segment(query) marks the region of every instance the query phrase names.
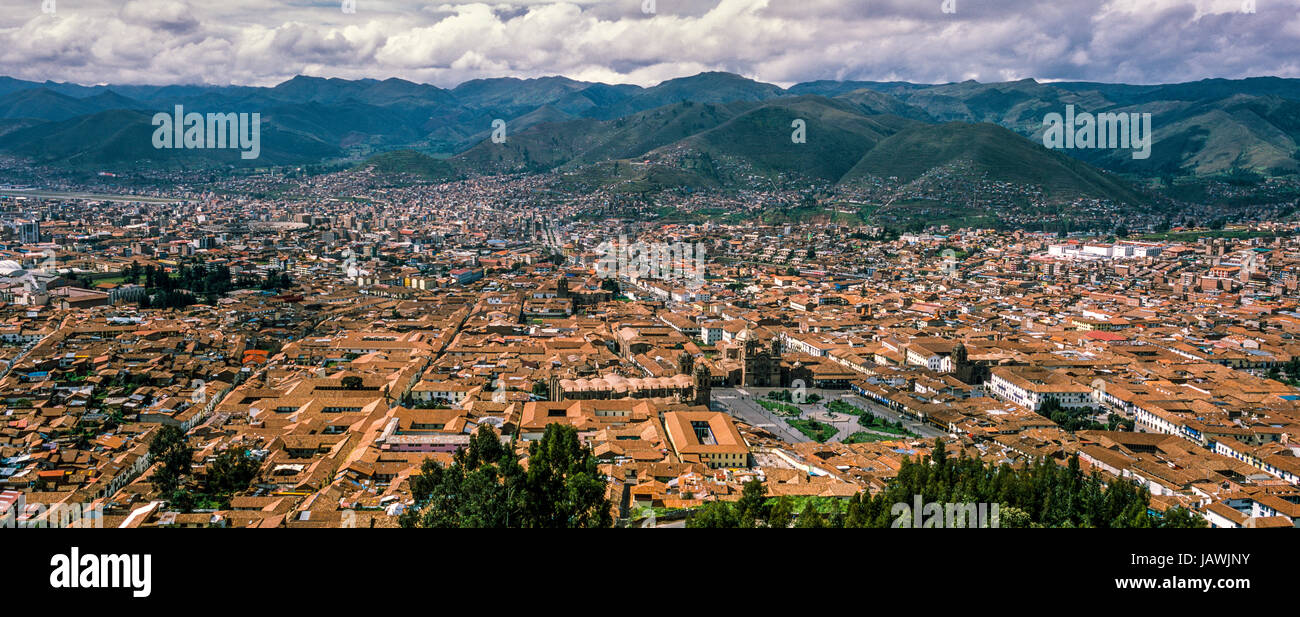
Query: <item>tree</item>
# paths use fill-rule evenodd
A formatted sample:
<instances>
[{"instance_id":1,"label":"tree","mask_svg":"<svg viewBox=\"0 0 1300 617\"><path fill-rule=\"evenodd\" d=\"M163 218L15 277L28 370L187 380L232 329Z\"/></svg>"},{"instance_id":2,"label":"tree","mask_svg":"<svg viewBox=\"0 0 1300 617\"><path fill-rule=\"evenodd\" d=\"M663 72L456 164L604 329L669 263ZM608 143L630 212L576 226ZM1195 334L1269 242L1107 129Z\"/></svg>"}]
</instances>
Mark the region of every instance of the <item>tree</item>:
<instances>
[{"instance_id":1,"label":"tree","mask_svg":"<svg viewBox=\"0 0 1300 617\"><path fill-rule=\"evenodd\" d=\"M845 527L845 516L843 511L840 506L839 500L831 502L832 511L825 519L826 527L841 529Z\"/></svg>"},{"instance_id":2,"label":"tree","mask_svg":"<svg viewBox=\"0 0 1300 617\"><path fill-rule=\"evenodd\" d=\"M999 508L999 526L1003 528L1028 528L1031 522L1031 518L1028 513L1019 508L1013 507Z\"/></svg>"},{"instance_id":3,"label":"tree","mask_svg":"<svg viewBox=\"0 0 1300 617\"><path fill-rule=\"evenodd\" d=\"M713 501L696 510L686 523L687 528L736 528L745 526L741 516L731 504L721 501Z\"/></svg>"},{"instance_id":4,"label":"tree","mask_svg":"<svg viewBox=\"0 0 1300 617\"><path fill-rule=\"evenodd\" d=\"M235 493L247 489L257 475L260 466L258 462L249 455L246 450L239 448L230 448L222 451L208 468L206 488L209 494L218 495L227 498Z\"/></svg>"},{"instance_id":5,"label":"tree","mask_svg":"<svg viewBox=\"0 0 1300 617\"><path fill-rule=\"evenodd\" d=\"M941 438L937 437L936 436L933 450L930 458L932 463L942 470L947 462L946 446Z\"/></svg>"},{"instance_id":6,"label":"tree","mask_svg":"<svg viewBox=\"0 0 1300 617\"><path fill-rule=\"evenodd\" d=\"M497 435L489 425L481 425L477 431L471 436L469 448L458 450L457 454L459 463L468 469L477 469L485 465L497 463L510 452L501 444Z\"/></svg>"},{"instance_id":7,"label":"tree","mask_svg":"<svg viewBox=\"0 0 1300 617\"><path fill-rule=\"evenodd\" d=\"M184 432L177 425L163 425L149 447L150 460L157 464L152 477L153 486L162 496L169 497L180 488L189 472L193 457L193 448L189 446Z\"/></svg>"},{"instance_id":8,"label":"tree","mask_svg":"<svg viewBox=\"0 0 1300 617\"><path fill-rule=\"evenodd\" d=\"M1097 474L1084 475L1076 454L1062 465L1049 458L1041 458L1017 467L990 464L962 453L958 458L932 456L919 462L905 458L896 477L885 490L872 495L860 494L849 500L845 527L889 527L893 519L889 512L897 503L910 504L919 495L924 503L971 503L999 505L999 525L1005 527L1084 527L1139 528L1193 524L1200 518L1193 512L1167 513L1164 519L1148 515L1150 493L1129 480L1111 479L1105 484ZM947 462L939 463L935 458L943 458Z\"/></svg>"},{"instance_id":9,"label":"tree","mask_svg":"<svg viewBox=\"0 0 1300 617\"><path fill-rule=\"evenodd\" d=\"M788 528L793 520L793 503L788 496L781 496L772 507L768 519L768 526L774 528Z\"/></svg>"},{"instance_id":10,"label":"tree","mask_svg":"<svg viewBox=\"0 0 1300 617\"><path fill-rule=\"evenodd\" d=\"M755 527L759 522L767 520L766 493L766 488L763 482L756 479L748 481L744 484L741 497L736 506L742 526L747 527Z\"/></svg>"},{"instance_id":11,"label":"tree","mask_svg":"<svg viewBox=\"0 0 1300 617\"><path fill-rule=\"evenodd\" d=\"M486 424L480 426L466 447L457 450L450 466L444 468L432 459L426 459L422 464L420 473L411 477L410 486L417 505L405 511L398 522L405 527L447 528L462 527L498 527L519 526L522 521L522 501L525 496L523 471L512 454L501 445L494 430Z\"/></svg>"},{"instance_id":12,"label":"tree","mask_svg":"<svg viewBox=\"0 0 1300 617\"><path fill-rule=\"evenodd\" d=\"M287 289L293 287L293 281L288 273L272 270L267 273L265 280L261 282L260 287L264 290L274 290Z\"/></svg>"},{"instance_id":13,"label":"tree","mask_svg":"<svg viewBox=\"0 0 1300 617\"><path fill-rule=\"evenodd\" d=\"M1285 367L1284 371L1288 379L1293 382L1300 380L1300 356L1294 356L1284 365Z\"/></svg>"},{"instance_id":14,"label":"tree","mask_svg":"<svg viewBox=\"0 0 1300 617\"><path fill-rule=\"evenodd\" d=\"M110 431L123 424L125 420L123 411L119 407L109 412L101 426L102 429L106 431Z\"/></svg>"},{"instance_id":15,"label":"tree","mask_svg":"<svg viewBox=\"0 0 1300 617\"><path fill-rule=\"evenodd\" d=\"M806 503L799 515L796 523L796 527L801 528L822 528L826 527L825 521L820 513L815 507L813 500L809 499Z\"/></svg>"},{"instance_id":16,"label":"tree","mask_svg":"<svg viewBox=\"0 0 1300 617\"><path fill-rule=\"evenodd\" d=\"M1060 404L1059 400L1053 397L1047 397L1039 407L1037 413L1052 420L1064 430L1070 431L1087 430L1106 430L1105 426L1090 418L1087 411L1083 409L1066 409Z\"/></svg>"},{"instance_id":17,"label":"tree","mask_svg":"<svg viewBox=\"0 0 1300 617\"><path fill-rule=\"evenodd\" d=\"M430 459L422 463L421 472L411 478L410 485L416 504L402 515L400 522L403 527L526 527L610 527L613 523L610 503L605 495L606 484L591 450L580 442L573 426L549 424L541 440L530 443L527 471L518 463L513 447L504 446L493 429L486 424L480 426L465 448L458 449L451 464L445 468Z\"/></svg>"},{"instance_id":18,"label":"tree","mask_svg":"<svg viewBox=\"0 0 1300 617\"><path fill-rule=\"evenodd\" d=\"M608 527L612 525L610 505L605 496L604 478L597 468L597 461L589 448L579 442L575 427L561 424L549 424L542 438L530 445L528 475L529 499L526 503L530 526L543 527Z\"/></svg>"},{"instance_id":19,"label":"tree","mask_svg":"<svg viewBox=\"0 0 1300 617\"><path fill-rule=\"evenodd\" d=\"M1180 507L1173 507L1168 510L1160 520L1158 527L1163 528L1206 528L1208 525L1207 521L1199 515L1188 509Z\"/></svg>"}]
</instances>

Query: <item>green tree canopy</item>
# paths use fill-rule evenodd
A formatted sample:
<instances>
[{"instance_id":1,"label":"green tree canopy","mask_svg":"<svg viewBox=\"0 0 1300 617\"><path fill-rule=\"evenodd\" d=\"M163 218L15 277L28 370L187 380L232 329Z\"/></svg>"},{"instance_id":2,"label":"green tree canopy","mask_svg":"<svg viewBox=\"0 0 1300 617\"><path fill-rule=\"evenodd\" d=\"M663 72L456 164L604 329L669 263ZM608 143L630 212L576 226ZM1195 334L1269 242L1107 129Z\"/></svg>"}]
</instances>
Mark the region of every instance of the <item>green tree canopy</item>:
<instances>
[{"instance_id":1,"label":"green tree canopy","mask_svg":"<svg viewBox=\"0 0 1300 617\"><path fill-rule=\"evenodd\" d=\"M1123 528L1204 526L1204 519L1189 511L1154 516L1149 510L1150 495L1145 489L1128 480L1116 479L1105 484L1097 474L1086 475L1081 471L1077 455L1071 456L1063 465L1051 459L1042 459L1017 467L990 464L964 455L953 460L936 444L934 454L919 461L905 459L897 476L886 489L874 495L858 494L849 501L844 523L849 527L890 527L894 520L892 509L898 503L910 504L918 494L924 503L982 503L999 505L999 526L1094 527Z\"/></svg>"},{"instance_id":2,"label":"green tree canopy","mask_svg":"<svg viewBox=\"0 0 1300 617\"><path fill-rule=\"evenodd\" d=\"M152 476L153 487L162 495L169 496L182 486L183 482L189 474L194 450L188 443L185 433L180 427L172 425L163 425L150 444L149 452L150 460L157 465Z\"/></svg>"},{"instance_id":3,"label":"green tree canopy","mask_svg":"<svg viewBox=\"0 0 1300 617\"><path fill-rule=\"evenodd\" d=\"M216 460L208 467L206 486L209 493L222 495L227 498L235 493L247 489L256 477L260 467L258 461L248 455L247 451L241 448L228 448L217 455Z\"/></svg>"},{"instance_id":4,"label":"green tree canopy","mask_svg":"<svg viewBox=\"0 0 1300 617\"><path fill-rule=\"evenodd\" d=\"M589 447L581 443L574 428L566 425L553 424L548 426L541 439L530 444L526 470L517 459L513 447L504 446L491 426L481 425L466 447L457 451L450 466L443 467L429 458L422 465L421 472L411 478L411 488L416 504L402 515L400 522L404 527L490 527L561 528L610 527L613 522L610 503L605 494L606 484Z\"/></svg>"},{"instance_id":5,"label":"green tree canopy","mask_svg":"<svg viewBox=\"0 0 1300 617\"><path fill-rule=\"evenodd\" d=\"M714 501L706 504L694 512L693 516L688 519L686 524L687 528L736 528L744 526L737 509L727 502L719 501Z\"/></svg>"}]
</instances>

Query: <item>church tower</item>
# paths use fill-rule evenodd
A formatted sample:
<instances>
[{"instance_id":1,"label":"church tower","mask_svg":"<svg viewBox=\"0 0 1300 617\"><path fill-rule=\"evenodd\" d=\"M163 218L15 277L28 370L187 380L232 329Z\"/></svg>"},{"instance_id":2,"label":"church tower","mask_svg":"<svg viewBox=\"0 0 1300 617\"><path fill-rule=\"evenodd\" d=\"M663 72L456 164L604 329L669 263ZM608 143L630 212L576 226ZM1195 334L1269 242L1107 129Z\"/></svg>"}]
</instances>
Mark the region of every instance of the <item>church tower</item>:
<instances>
[{"instance_id":1,"label":"church tower","mask_svg":"<svg viewBox=\"0 0 1300 617\"><path fill-rule=\"evenodd\" d=\"M678 358L679 374L686 375L692 375L694 371L694 357L689 353L685 351L682 351Z\"/></svg>"},{"instance_id":2,"label":"church tower","mask_svg":"<svg viewBox=\"0 0 1300 617\"><path fill-rule=\"evenodd\" d=\"M549 400L554 401L559 401L563 400L563 393L560 386L560 380L558 376L552 375L550 378L548 386L549 394Z\"/></svg>"},{"instance_id":3,"label":"church tower","mask_svg":"<svg viewBox=\"0 0 1300 617\"><path fill-rule=\"evenodd\" d=\"M560 299L565 299L569 298L569 287L567 277L561 272L557 277L555 282L556 288L556 297Z\"/></svg>"},{"instance_id":4,"label":"church tower","mask_svg":"<svg viewBox=\"0 0 1300 617\"><path fill-rule=\"evenodd\" d=\"M694 372L693 376L695 397L694 404L708 406L711 400L711 386L712 380L711 373L708 368L703 362L694 366Z\"/></svg>"}]
</instances>

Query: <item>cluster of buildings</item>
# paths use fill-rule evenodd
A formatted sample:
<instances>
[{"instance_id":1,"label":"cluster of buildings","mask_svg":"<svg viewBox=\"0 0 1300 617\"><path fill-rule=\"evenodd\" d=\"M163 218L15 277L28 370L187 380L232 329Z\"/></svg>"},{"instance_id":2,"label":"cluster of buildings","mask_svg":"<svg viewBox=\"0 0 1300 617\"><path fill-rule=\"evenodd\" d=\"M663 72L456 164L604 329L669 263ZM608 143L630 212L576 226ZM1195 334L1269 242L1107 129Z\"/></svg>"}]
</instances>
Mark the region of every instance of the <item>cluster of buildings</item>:
<instances>
[{"instance_id":1,"label":"cluster of buildings","mask_svg":"<svg viewBox=\"0 0 1300 617\"><path fill-rule=\"evenodd\" d=\"M773 423L751 422L732 405L736 394L807 388L871 414L921 425L956 451L1000 465L1078 456L1086 472L1144 484L1157 514L1175 506L1193 509L1217 527L1300 526L1300 244L1294 224L1273 223L1187 241L1101 239L1049 233L937 227L893 237L867 226L822 222L676 222L617 216L628 203L601 193L558 197L537 177L476 179L445 185L397 184L361 171L273 181L283 190L268 198L267 178L229 178L223 192L187 190L170 200L0 197L0 469L0 496L15 524L37 524L58 504L89 504L94 526L390 527L413 502L410 480L429 457L444 464L485 425L516 445L521 458L551 423L571 425L595 452L619 521L738 498L745 481L762 479L770 495L839 500L886 487L905 459L928 455L933 439L908 431L866 440L800 439ZM234 449L257 461L257 477L222 503L179 509L154 488L149 443L165 426L179 427L194 450L189 477L199 485L219 456ZM597 269L600 244L619 238L703 247L705 273L698 283ZM692 194L681 199L705 209L711 197Z\"/></svg>"}]
</instances>

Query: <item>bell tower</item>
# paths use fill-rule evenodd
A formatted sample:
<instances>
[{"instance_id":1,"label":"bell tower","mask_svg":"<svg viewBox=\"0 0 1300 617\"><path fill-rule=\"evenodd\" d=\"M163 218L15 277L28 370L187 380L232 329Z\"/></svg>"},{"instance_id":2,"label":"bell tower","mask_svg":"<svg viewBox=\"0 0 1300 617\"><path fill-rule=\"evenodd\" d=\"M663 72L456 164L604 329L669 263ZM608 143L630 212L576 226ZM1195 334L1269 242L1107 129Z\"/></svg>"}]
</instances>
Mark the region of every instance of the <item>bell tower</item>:
<instances>
[{"instance_id":1,"label":"bell tower","mask_svg":"<svg viewBox=\"0 0 1300 617\"><path fill-rule=\"evenodd\" d=\"M678 358L679 374L686 375L691 375L694 370L694 357L689 353L685 351L682 351Z\"/></svg>"},{"instance_id":2,"label":"bell tower","mask_svg":"<svg viewBox=\"0 0 1300 617\"><path fill-rule=\"evenodd\" d=\"M711 386L712 380L711 373L708 368L703 362L694 366L693 378L695 399L693 404L708 406L711 400Z\"/></svg>"}]
</instances>

